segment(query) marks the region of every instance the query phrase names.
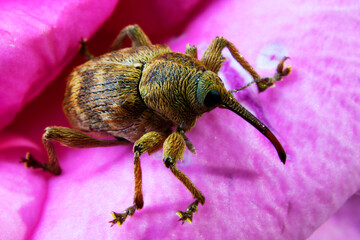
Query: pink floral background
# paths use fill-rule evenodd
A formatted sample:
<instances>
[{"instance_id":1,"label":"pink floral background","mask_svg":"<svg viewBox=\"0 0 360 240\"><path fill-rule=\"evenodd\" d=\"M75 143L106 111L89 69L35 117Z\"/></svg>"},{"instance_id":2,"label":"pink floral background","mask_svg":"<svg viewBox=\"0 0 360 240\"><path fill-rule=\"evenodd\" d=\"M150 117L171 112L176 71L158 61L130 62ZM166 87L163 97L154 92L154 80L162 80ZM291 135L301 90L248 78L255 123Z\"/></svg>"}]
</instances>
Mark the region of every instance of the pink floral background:
<instances>
[{"instance_id":1,"label":"pink floral background","mask_svg":"<svg viewBox=\"0 0 360 240\"><path fill-rule=\"evenodd\" d=\"M356 194L360 188L360 128L358 123L360 96L360 6L358 1L310 1L190 0L186 1L144 0L131 1L57 0L6 0L0 2L0 187L0 239L307 239L360 239L360 196ZM77 53L78 43L81 37L91 38L89 48L97 55L104 53L118 32L125 26L137 22L155 43L167 43L176 51L184 52L187 43L196 44L201 54L212 39L219 35L231 40L262 76L272 75L278 61L284 56L291 56L288 62L293 68L292 74L273 88L259 95L254 86L236 94L237 99L271 128L282 143L288 155L287 165L282 165L269 141L243 120L227 110L217 109L203 116L188 136L197 149L197 156L186 151L184 161L178 164L206 196L206 202L195 215L193 223L181 225L177 220L176 211L185 209L192 200L191 193L162 165L161 152L142 158L145 207L122 225L110 228L111 211L121 211L132 204L133 186L132 146L89 149L70 149L56 145L63 171L61 176L55 177L37 170L28 170L18 161L28 150L45 162L46 156L41 141L42 130L50 125L69 126L61 109L66 77L72 68L84 61ZM238 87L251 80L227 52L223 52L227 58L220 75L229 89Z\"/></svg>"}]
</instances>

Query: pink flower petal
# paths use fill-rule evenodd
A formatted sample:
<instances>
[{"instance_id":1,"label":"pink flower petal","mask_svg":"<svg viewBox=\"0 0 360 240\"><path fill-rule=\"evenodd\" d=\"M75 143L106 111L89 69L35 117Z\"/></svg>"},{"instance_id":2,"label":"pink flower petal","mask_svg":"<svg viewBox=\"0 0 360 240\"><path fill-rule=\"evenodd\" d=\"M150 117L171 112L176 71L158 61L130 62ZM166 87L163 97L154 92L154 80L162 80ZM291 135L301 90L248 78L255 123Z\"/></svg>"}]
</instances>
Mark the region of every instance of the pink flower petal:
<instances>
[{"instance_id":1,"label":"pink flower petal","mask_svg":"<svg viewBox=\"0 0 360 240\"><path fill-rule=\"evenodd\" d=\"M89 37L103 22L112 11L115 1L108 1L107 5L94 1L20 1L11 1L0 2L0 54L1 58L0 71L0 129L10 123L25 104L35 97L58 73L71 58L78 46L78 42L81 37ZM21 136L21 131L18 135L8 134L1 134L0 147L0 166L1 171L0 188L1 201L0 208L2 213L0 218L1 226L0 239L26 239L32 235L41 217L47 196L47 182L42 173L33 173L24 170L22 166L18 163L26 150L42 149L32 143L33 141ZM30 112L23 121L28 121L32 116Z\"/></svg>"},{"instance_id":2,"label":"pink flower petal","mask_svg":"<svg viewBox=\"0 0 360 240\"><path fill-rule=\"evenodd\" d=\"M90 37L109 15L113 9L114 5L117 1L107 1L107 5L98 1L84 0L54 1L40 1L36 0L26 1L2 1L0 4L0 35L0 53L2 61L0 67L1 78L0 99L1 104L0 111L0 129L9 124L22 107L41 92L47 84L53 79L70 59L76 51L75 50L81 37Z\"/></svg>"},{"instance_id":3,"label":"pink flower petal","mask_svg":"<svg viewBox=\"0 0 360 240\"><path fill-rule=\"evenodd\" d=\"M193 224L180 225L177 221L176 211L185 209L192 200L191 194L184 187L162 164L161 153L142 157L143 179L145 206L121 227L109 228L110 212L123 210L132 204L133 182L131 146L89 149L68 149L56 145L64 175L47 179L47 175L40 172L25 171L21 165L14 163L17 153L26 154L24 148L17 152L9 151L0 156L1 184L6 200L1 209L7 209L5 217L0 219L9 239L13 236L38 239L119 239L303 239L308 237L350 197L360 188L359 137L359 127L355 120L359 118L359 93L357 86L359 63L359 33L354 31L360 22L356 16L360 6L335 4L330 8L327 4L279 1L260 1L255 4L251 1L216 1L197 15L180 38L173 40L170 45L176 51L184 51L186 43L197 44L201 53L215 36L221 35L231 40L262 75L272 74L278 60L285 54L292 58L287 62L293 66L293 73L275 88L258 95L254 86L236 95L240 101L270 127L279 138L288 154L287 165L282 165L270 143L251 126L229 111L220 109L204 115L188 136L197 149L197 155L186 152L184 162L177 164L193 181L206 196L206 202L195 215ZM14 137L24 135L21 139L32 139L39 147L42 129L49 125L67 125L61 110L63 79L59 78L43 93L20 113L15 120L5 131ZM230 56L226 58L231 62L225 63L221 76L229 88L234 88L249 80L248 76L239 71ZM31 149L37 157L45 159L44 153ZM17 229L20 235L12 235Z\"/></svg>"},{"instance_id":4,"label":"pink flower petal","mask_svg":"<svg viewBox=\"0 0 360 240\"><path fill-rule=\"evenodd\" d=\"M351 239L355 240L360 239L360 231L359 227L360 219L360 196L357 194L350 198L334 215L312 234L309 240L334 240Z\"/></svg>"}]
</instances>

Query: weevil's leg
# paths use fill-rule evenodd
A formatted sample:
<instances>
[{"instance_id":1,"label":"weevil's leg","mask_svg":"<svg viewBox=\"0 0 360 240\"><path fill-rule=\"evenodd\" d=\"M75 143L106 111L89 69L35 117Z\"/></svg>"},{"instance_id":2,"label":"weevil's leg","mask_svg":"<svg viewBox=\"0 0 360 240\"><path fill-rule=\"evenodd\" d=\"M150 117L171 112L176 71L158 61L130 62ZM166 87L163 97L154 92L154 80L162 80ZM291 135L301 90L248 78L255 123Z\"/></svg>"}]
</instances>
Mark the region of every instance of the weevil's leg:
<instances>
[{"instance_id":1,"label":"weevil's leg","mask_svg":"<svg viewBox=\"0 0 360 240\"><path fill-rule=\"evenodd\" d=\"M237 92L246 88L255 83L257 84L258 90L260 92L262 92L266 90L267 88L275 86L275 82L278 81L282 80L282 77L285 76L289 75L291 71L291 67L289 66L285 68L284 67L284 63L288 58L289 57L284 57L280 63L278 64L276 72L273 77L268 77L257 79L255 79L244 86L243 87L231 90L232 93Z\"/></svg>"},{"instance_id":2,"label":"weevil's leg","mask_svg":"<svg viewBox=\"0 0 360 240\"><path fill-rule=\"evenodd\" d=\"M146 152L150 154L160 149L165 139L168 134L166 134L155 132L150 132L143 135L140 139L136 141L133 148L134 156L134 175L135 177L134 204L128 208L122 213L112 212L112 215L114 219L109 222L113 225L117 223L120 225L122 225L128 216L132 216L137 209L141 209L143 206L142 181L142 175L140 163L140 155Z\"/></svg>"},{"instance_id":3,"label":"weevil's leg","mask_svg":"<svg viewBox=\"0 0 360 240\"><path fill-rule=\"evenodd\" d=\"M126 27L118 34L118 35L111 45L110 50L112 51L120 49L124 39L127 35L132 41L132 46L135 47L142 46L151 45L151 42L146 35L138 25L130 25Z\"/></svg>"},{"instance_id":4,"label":"weevil's leg","mask_svg":"<svg viewBox=\"0 0 360 240\"><path fill-rule=\"evenodd\" d=\"M37 160L29 153L27 153L25 158L20 161L25 163L25 167L30 168L40 168L51 173L55 175L60 175L61 171L56 152L54 147L52 141L58 142L65 146L73 148L82 148L103 147L121 145L128 143L128 141L124 139L110 140L103 140L94 138L87 135L77 130L71 129L70 128L53 126L54 127L47 127L42 137L43 143L48 155L49 160L48 163L42 163Z\"/></svg>"},{"instance_id":5,"label":"weevil's leg","mask_svg":"<svg viewBox=\"0 0 360 240\"><path fill-rule=\"evenodd\" d=\"M196 154L196 152L195 148L192 143L185 134L185 131L183 130L181 125L177 127L176 131L180 133L182 136L185 142L185 144L189 151L190 151L194 154Z\"/></svg>"},{"instance_id":6,"label":"weevil's leg","mask_svg":"<svg viewBox=\"0 0 360 240\"><path fill-rule=\"evenodd\" d=\"M252 77L258 86L259 92L266 90L269 86L264 87L264 85L270 85L267 83L271 82L273 83L282 79L282 76L285 76L289 74L292 68L288 67L284 68L284 61L288 58L284 58L279 64L277 68L277 73L271 78L261 78L259 75L246 60L239 52L234 45L223 37L216 37L210 44L206 50L201 60L209 69L217 73L220 69L221 65L224 60L221 53L224 48L227 47L234 58ZM238 90L244 89L243 87Z\"/></svg>"},{"instance_id":7,"label":"weevil's leg","mask_svg":"<svg viewBox=\"0 0 360 240\"><path fill-rule=\"evenodd\" d=\"M134 189L135 187L134 200L134 204L126 209L123 213L112 212L111 215L112 215L114 219L108 222L111 223L111 228L114 224L118 223L120 225L122 225L125 221L127 217L128 216L132 216L135 212L137 209L141 209L142 208L144 203L143 204L142 183L142 174L140 162L140 155L138 151L134 151L134 170L135 184Z\"/></svg>"},{"instance_id":8,"label":"weevil's leg","mask_svg":"<svg viewBox=\"0 0 360 240\"><path fill-rule=\"evenodd\" d=\"M91 54L88 49L87 44L87 40L84 38L82 38L80 42L80 46L79 51L82 55L84 55L87 60L90 60L94 58L94 55Z\"/></svg>"},{"instance_id":9,"label":"weevil's leg","mask_svg":"<svg viewBox=\"0 0 360 240\"><path fill-rule=\"evenodd\" d=\"M210 44L204 53L201 60L209 69L217 73L219 71L224 59L222 55L222 50L226 47L227 47L234 58L243 68L249 72L254 79L259 79L260 77L257 73L241 54L239 52L233 44L224 38L222 37L216 37Z\"/></svg>"},{"instance_id":10,"label":"weevil's leg","mask_svg":"<svg viewBox=\"0 0 360 240\"><path fill-rule=\"evenodd\" d=\"M191 223L193 214L197 211L198 205L200 203L203 205L205 202L205 198L204 196L184 173L176 167L176 163L178 159L182 159L185 149L185 142L182 133L177 131L173 133L165 140L163 148L163 161L165 166L170 169L173 174L180 180L191 193L196 200L188 206L187 210L183 212L181 210L177 213L180 217L179 221L183 222L187 221Z\"/></svg>"},{"instance_id":11,"label":"weevil's leg","mask_svg":"<svg viewBox=\"0 0 360 240\"><path fill-rule=\"evenodd\" d=\"M289 57L284 57L280 62L277 67L276 72L273 77L267 77L256 80L253 80L256 82L259 92L262 92L266 90L267 88L275 86L275 82L282 80L282 77L285 76L289 75L291 71L291 66L284 67L284 63L288 58Z\"/></svg>"},{"instance_id":12,"label":"weevil's leg","mask_svg":"<svg viewBox=\"0 0 360 240\"><path fill-rule=\"evenodd\" d=\"M197 59L197 47L194 45L192 46L188 44L187 43L185 53Z\"/></svg>"}]
</instances>

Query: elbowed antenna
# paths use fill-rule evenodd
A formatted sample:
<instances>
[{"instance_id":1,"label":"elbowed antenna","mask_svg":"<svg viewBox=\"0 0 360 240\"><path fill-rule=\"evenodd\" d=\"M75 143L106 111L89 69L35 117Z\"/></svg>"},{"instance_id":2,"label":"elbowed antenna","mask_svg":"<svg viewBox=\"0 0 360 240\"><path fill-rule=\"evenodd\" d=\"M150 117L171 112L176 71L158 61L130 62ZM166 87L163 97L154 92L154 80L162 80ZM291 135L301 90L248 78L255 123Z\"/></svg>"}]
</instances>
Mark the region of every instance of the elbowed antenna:
<instances>
[{"instance_id":1,"label":"elbowed antenna","mask_svg":"<svg viewBox=\"0 0 360 240\"><path fill-rule=\"evenodd\" d=\"M278 140L268 128L259 120L239 103L235 100L233 98L231 95L226 98L228 99L223 99L223 103L225 107L226 108L232 111L244 119L252 125L258 130L267 138L268 138L273 145L277 151L278 154L281 161L285 164L286 160L286 154L282 146Z\"/></svg>"}]
</instances>

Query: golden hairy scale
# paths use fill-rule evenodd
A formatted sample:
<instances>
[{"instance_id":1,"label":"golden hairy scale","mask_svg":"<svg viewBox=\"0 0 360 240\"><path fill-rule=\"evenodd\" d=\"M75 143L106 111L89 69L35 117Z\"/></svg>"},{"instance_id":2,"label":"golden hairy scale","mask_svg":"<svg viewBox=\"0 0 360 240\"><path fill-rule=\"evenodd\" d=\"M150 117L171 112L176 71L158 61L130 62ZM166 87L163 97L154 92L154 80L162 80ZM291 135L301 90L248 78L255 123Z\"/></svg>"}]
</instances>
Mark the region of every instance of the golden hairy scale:
<instances>
[{"instance_id":1,"label":"golden hairy scale","mask_svg":"<svg viewBox=\"0 0 360 240\"><path fill-rule=\"evenodd\" d=\"M135 186L134 204L121 213L113 212L112 225L116 223L121 224L138 209L143 208L142 180L140 156L146 152L150 154L163 147L163 163L185 186L192 194L195 199L184 212L179 210L180 221L192 221L193 214L197 211L199 203L205 204L205 197L184 173L176 167L177 160L182 159L186 147L195 154L195 148L185 134L195 126L196 120L205 113L217 107L229 109L250 123L269 139L276 149L282 162L285 163L286 155L280 143L267 127L241 105L232 94L247 87L251 84L256 83L260 92L265 90L291 72L290 67L283 68L286 57L279 63L274 77L261 78L242 56L231 42L222 37L218 37L213 40L200 60L198 60L196 47L187 45L185 53L175 53L166 45L152 45L149 39L137 25L130 25L122 30L111 46L111 52L95 58L88 52L83 40L81 51L90 60L74 69L68 78L63 105L63 110L73 128L59 127L55 126L46 128L42 139L49 158L47 163L38 162L29 152L22 160L26 167L39 168L59 176L61 170L52 141L56 141L66 146L76 148L102 147L127 144L133 141ZM236 61L250 73L254 80L243 88L227 91L217 74L224 59L220 53L226 46ZM119 49L126 35L132 40L132 48ZM86 134L113 137L114 141L95 138Z\"/></svg>"}]
</instances>

